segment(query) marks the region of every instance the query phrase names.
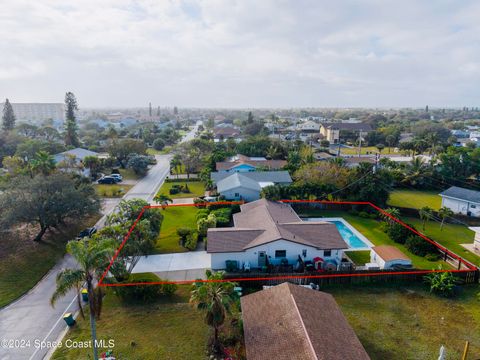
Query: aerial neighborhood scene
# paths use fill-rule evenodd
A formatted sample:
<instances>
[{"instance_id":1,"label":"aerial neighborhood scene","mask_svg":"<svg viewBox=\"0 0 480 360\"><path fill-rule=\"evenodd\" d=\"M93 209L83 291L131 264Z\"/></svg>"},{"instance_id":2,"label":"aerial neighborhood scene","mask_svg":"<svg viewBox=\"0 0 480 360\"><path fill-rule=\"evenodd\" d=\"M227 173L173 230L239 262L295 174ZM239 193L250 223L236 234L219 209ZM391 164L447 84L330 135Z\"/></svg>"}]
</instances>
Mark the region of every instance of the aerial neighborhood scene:
<instances>
[{"instance_id":1,"label":"aerial neighborhood scene","mask_svg":"<svg viewBox=\"0 0 480 360\"><path fill-rule=\"evenodd\" d=\"M479 2L309 1L191 0L153 1L139 0L93 1L5 0L0 11L0 311L0 360L82 359L263 360L480 360L480 55Z\"/></svg>"}]
</instances>

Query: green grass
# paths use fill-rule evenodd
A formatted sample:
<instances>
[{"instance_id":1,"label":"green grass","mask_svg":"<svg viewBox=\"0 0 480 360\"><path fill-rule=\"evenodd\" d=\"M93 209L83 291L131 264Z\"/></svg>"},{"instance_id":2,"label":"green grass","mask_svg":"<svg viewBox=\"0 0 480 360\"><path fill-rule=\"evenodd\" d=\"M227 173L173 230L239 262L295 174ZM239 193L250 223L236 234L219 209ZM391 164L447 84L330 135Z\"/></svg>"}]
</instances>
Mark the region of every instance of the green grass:
<instances>
[{"instance_id":1,"label":"green grass","mask_svg":"<svg viewBox=\"0 0 480 360\"><path fill-rule=\"evenodd\" d=\"M170 153L170 152L172 149L172 147L170 146L166 146L161 150L157 150L153 148L148 148L146 151L147 154L150 155L164 155Z\"/></svg>"},{"instance_id":2,"label":"green grass","mask_svg":"<svg viewBox=\"0 0 480 360\"><path fill-rule=\"evenodd\" d=\"M165 182L159 190L157 194L163 194L173 199L176 198L193 198L201 196L204 196L205 192L205 183L200 181L183 181L181 182ZM186 183L190 189L190 193L186 193L170 194L169 191L174 185L180 185L185 186Z\"/></svg>"},{"instance_id":3,"label":"green grass","mask_svg":"<svg viewBox=\"0 0 480 360\"><path fill-rule=\"evenodd\" d=\"M354 155L358 154L358 147L348 148L342 147L341 150L341 154L350 155ZM361 150L361 154L366 155L364 154L371 153L378 153L378 149L374 146L371 146L367 147L362 147ZM385 147L380 154L385 155L399 155L403 152L394 152L394 147L389 148ZM390 148L390 152L389 151Z\"/></svg>"},{"instance_id":4,"label":"green grass","mask_svg":"<svg viewBox=\"0 0 480 360\"><path fill-rule=\"evenodd\" d=\"M129 168L127 169L119 169L119 171L122 176L124 180L138 180L142 178L143 176L137 174L133 171L134 170Z\"/></svg>"},{"instance_id":5,"label":"green grass","mask_svg":"<svg viewBox=\"0 0 480 360\"><path fill-rule=\"evenodd\" d=\"M196 221L195 217L197 212L197 208L190 206L182 207L167 207L162 213L164 217L162 223L159 237L158 237L155 249L155 253L165 253L184 252L188 251L179 244L179 237L177 234L177 229L181 227L188 227L196 229Z\"/></svg>"},{"instance_id":6,"label":"green grass","mask_svg":"<svg viewBox=\"0 0 480 360\"><path fill-rule=\"evenodd\" d=\"M32 288L57 262L65 253L65 245L67 241L72 239L84 228L92 225L98 220L98 216L83 221L77 224L71 223L65 226L46 233L42 241L37 243L32 240L34 234L29 234L24 228L2 237L2 246L0 250L0 307L4 306L18 298Z\"/></svg>"},{"instance_id":7,"label":"green grass","mask_svg":"<svg viewBox=\"0 0 480 360\"><path fill-rule=\"evenodd\" d=\"M342 217L361 233L375 245L391 245L396 247L409 257L416 268L423 269L436 269L440 265L446 264L441 261L429 261L422 257L414 255L408 251L404 245L393 242L384 232L381 227L381 222L378 220L356 216L344 211L311 210L310 210L306 212L298 212L303 216L316 217L320 216L327 217Z\"/></svg>"},{"instance_id":8,"label":"green grass","mask_svg":"<svg viewBox=\"0 0 480 360\"><path fill-rule=\"evenodd\" d=\"M345 251L345 254L356 264L354 265L363 266L367 263L370 262L370 251L368 250L362 250L360 251Z\"/></svg>"},{"instance_id":9,"label":"green grass","mask_svg":"<svg viewBox=\"0 0 480 360\"><path fill-rule=\"evenodd\" d=\"M435 210L440 209L441 205L441 198L438 194L438 191L426 191L414 190L398 189L390 193L389 201L386 203L390 206L394 206L398 207L419 209L425 206L427 206Z\"/></svg>"},{"instance_id":10,"label":"green grass","mask_svg":"<svg viewBox=\"0 0 480 360\"><path fill-rule=\"evenodd\" d=\"M108 184L94 184L94 187L98 195L102 197L106 197L110 198L115 197L123 197L133 186L134 185ZM122 191L119 190L124 190Z\"/></svg>"},{"instance_id":11,"label":"green grass","mask_svg":"<svg viewBox=\"0 0 480 360\"><path fill-rule=\"evenodd\" d=\"M477 359L480 352L480 304L476 295L480 290L479 285L462 287L462 293L458 298L450 299L445 299L429 293L424 286L417 284L410 284L406 286L397 285L341 286L323 289L332 294L372 360L437 359L440 345L446 346L448 360L456 360L461 358L464 344L467 339L470 343L469 359Z\"/></svg>"},{"instance_id":12,"label":"green grass","mask_svg":"<svg viewBox=\"0 0 480 360\"><path fill-rule=\"evenodd\" d=\"M425 232L422 229L422 223L419 218L403 217L403 221L413 224L417 230L423 233L430 238L436 241L462 257L480 267L480 257L467 250L459 244L473 243L474 236L474 232L468 229L468 227L460 224L444 224L443 230L440 230L440 222L430 221L426 224Z\"/></svg>"},{"instance_id":13,"label":"green grass","mask_svg":"<svg viewBox=\"0 0 480 360\"><path fill-rule=\"evenodd\" d=\"M101 318L97 323L98 338L108 340L112 339L116 342L113 351L117 359L187 359L198 360L206 358L206 346L210 331L203 319L203 314L195 309L188 303L190 286L180 286L176 294L170 298L164 298L152 304L125 305L109 290L105 299ZM68 333L64 339L64 344L67 339L78 341L90 340L89 321L78 318L77 323ZM91 349L70 349L65 346L56 350L52 359L87 359L91 357ZM100 349L100 353L109 349Z\"/></svg>"}]
</instances>

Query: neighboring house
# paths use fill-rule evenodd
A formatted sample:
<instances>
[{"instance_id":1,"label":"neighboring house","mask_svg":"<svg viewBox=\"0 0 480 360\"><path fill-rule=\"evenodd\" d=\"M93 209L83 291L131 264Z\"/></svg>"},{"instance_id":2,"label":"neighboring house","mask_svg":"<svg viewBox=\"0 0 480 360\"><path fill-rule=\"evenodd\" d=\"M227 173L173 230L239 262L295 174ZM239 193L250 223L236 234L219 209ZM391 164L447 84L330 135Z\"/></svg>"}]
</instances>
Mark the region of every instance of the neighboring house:
<instances>
[{"instance_id":1,"label":"neighboring house","mask_svg":"<svg viewBox=\"0 0 480 360\"><path fill-rule=\"evenodd\" d=\"M412 260L408 257L396 247L387 245L381 245L379 246L375 246L371 248L370 258L371 263L379 264L378 265L380 269L391 269L397 266L408 267L412 267Z\"/></svg>"},{"instance_id":2,"label":"neighboring house","mask_svg":"<svg viewBox=\"0 0 480 360\"><path fill-rule=\"evenodd\" d=\"M232 173L226 172L217 172L211 173L211 178L216 187L219 194L224 196L227 200L238 200L253 201L259 199L262 188L271 185L279 184L282 185L289 185L292 181L288 171L253 171L251 172L236 172Z\"/></svg>"},{"instance_id":3,"label":"neighboring house","mask_svg":"<svg viewBox=\"0 0 480 360\"><path fill-rule=\"evenodd\" d=\"M296 265L300 256L302 260L312 260L318 257L326 264L338 266L342 260L343 252L348 246L340 234L335 224L322 221L303 222L292 208L287 204L262 199L253 202L241 205L241 212L233 215L234 226L227 228L216 228L208 229L207 238L207 252L211 254L212 269L226 269L226 261L236 261L239 268L246 264L254 268L261 268L270 264L275 265L287 262L292 265Z\"/></svg>"},{"instance_id":4,"label":"neighboring house","mask_svg":"<svg viewBox=\"0 0 480 360\"><path fill-rule=\"evenodd\" d=\"M477 191L453 186L439 194L442 198L442 207L446 207L450 209L457 214L461 214L469 216L480 217L480 191Z\"/></svg>"},{"instance_id":5,"label":"neighboring house","mask_svg":"<svg viewBox=\"0 0 480 360\"><path fill-rule=\"evenodd\" d=\"M263 157L249 157L239 154L235 156L230 158L226 161L216 163L216 170L220 172L246 172L255 171L259 168L263 170L279 170L288 164L285 160L268 160Z\"/></svg>"},{"instance_id":6,"label":"neighboring house","mask_svg":"<svg viewBox=\"0 0 480 360\"><path fill-rule=\"evenodd\" d=\"M328 140L332 144L337 144L341 136L341 132L351 132L358 133L359 136L363 138L370 132L372 131L371 125L364 123L323 123L320 127L320 133L323 137L323 139Z\"/></svg>"},{"instance_id":7,"label":"neighboring house","mask_svg":"<svg viewBox=\"0 0 480 360\"><path fill-rule=\"evenodd\" d=\"M370 360L369 356L342 312L332 295L286 282L276 286L241 297L241 304L246 354L247 359L254 360L274 359L279 360L328 360L332 359L353 360Z\"/></svg>"},{"instance_id":8,"label":"neighboring house","mask_svg":"<svg viewBox=\"0 0 480 360\"><path fill-rule=\"evenodd\" d=\"M469 227L469 229L475 232L474 241L473 246L474 250L480 252L480 227Z\"/></svg>"},{"instance_id":9,"label":"neighboring house","mask_svg":"<svg viewBox=\"0 0 480 360\"><path fill-rule=\"evenodd\" d=\"M334 157L334 155L329 154L331 153L323 152L317 152L313 154L315 160L319 161L323 161L333 159Z\"/></svg>"},{"instance_id":10,"label":"neighboring house","mask_svg":"<svg viewBox=\"0 0 480 360\"><path fill-rule=\"evenodd\" d=\"M70 171L75 171L80 173L85 176L90 176L90 170L83 167L83 160L88 156L92 156L99 157L100 154L86 149L80 148L77 148L60 153L54 155L54 160L57 165L60 163L68 164L73 161L76 167L68 169Z\"/></svg>"},{"instance_id":11,"label":"neighboring house","mask_svg":"<svg viewBox=\"0 0 480 360\"><path fill-rule=\"evenodd\" d=\"M360 163L364 163L375 164L375 159L374 157L370 157L362 156L360 157L357 156L353 157L343 157L344 160L347 167L352 168L359 166Z\"/></svg>"},{"instance_id":12,"label":"neighboring house","mask_svg":"<svg viewBox=\"0 0 480 360\"><path fill-rule=\"evenodd\" d=\"M241 132L237 129L233 127L229 126L224 126L226 127L215 127L213 131L214 133L214 140L218 142L218 141L222 141L229 138L234 138L239 136Z\"/></svg>"}]
</instances>

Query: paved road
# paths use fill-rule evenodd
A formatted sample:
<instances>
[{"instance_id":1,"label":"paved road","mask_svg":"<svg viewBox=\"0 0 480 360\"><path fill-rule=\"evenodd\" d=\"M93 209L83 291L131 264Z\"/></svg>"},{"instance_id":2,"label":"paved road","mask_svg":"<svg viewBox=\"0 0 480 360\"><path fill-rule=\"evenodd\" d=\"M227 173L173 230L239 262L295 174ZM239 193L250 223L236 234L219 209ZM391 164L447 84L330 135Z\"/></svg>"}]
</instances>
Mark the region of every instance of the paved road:
<instances>
[{"instance_id":1,"label":"paved road","mask_svg":"<svg viewBox=\"0 0 480 360\"><path fill-rule=\"evenodd\" d=\"M63 320L63 315L67 312L75 313L77 309L74 291L58 301L56 307L52 308L48 302L55 287L55 276L60 269L75 266L74 260L67 255L29 292L24 296L8 306L0 310L0 339L8 339L24 341L30 340L30 345L23 348L6 349L0 346L0 360L31 360L43 359L48 354L49 348L40 349L35 347L35 341L40 342L45 341L54 342L66 331L66 326ZM123 198L129 199L138 197L150 202L169 173L169 155L158 155L156 165L150 169L149 173L132 188ZM105 214L110 213L118 202L113 200L106 203L103 209ZM103 227L105 216L97 222L97 227Z\"/></svg>"}]
</instances>

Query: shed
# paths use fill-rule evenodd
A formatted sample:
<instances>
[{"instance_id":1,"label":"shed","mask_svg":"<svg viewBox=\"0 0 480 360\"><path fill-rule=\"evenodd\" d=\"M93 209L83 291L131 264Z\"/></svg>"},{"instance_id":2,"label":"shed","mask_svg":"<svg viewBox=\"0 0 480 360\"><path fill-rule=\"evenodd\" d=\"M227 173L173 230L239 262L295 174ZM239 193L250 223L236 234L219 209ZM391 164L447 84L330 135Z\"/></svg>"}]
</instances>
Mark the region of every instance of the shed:
<instances>
[{"instance_id":1,"label":"shed","mask_svg":"<svg viewBox=\"0 0 480 360\"><path fill-rule=\"evenodd\" d=\"M372 247L371 252L371 263L375 263L379 265L380 269L388 269L392 268L397 265L404 266L412 266L412 260L408 257L396 247L388 245L381 245L379 246Z\"/></svg>"}]
</instances>

